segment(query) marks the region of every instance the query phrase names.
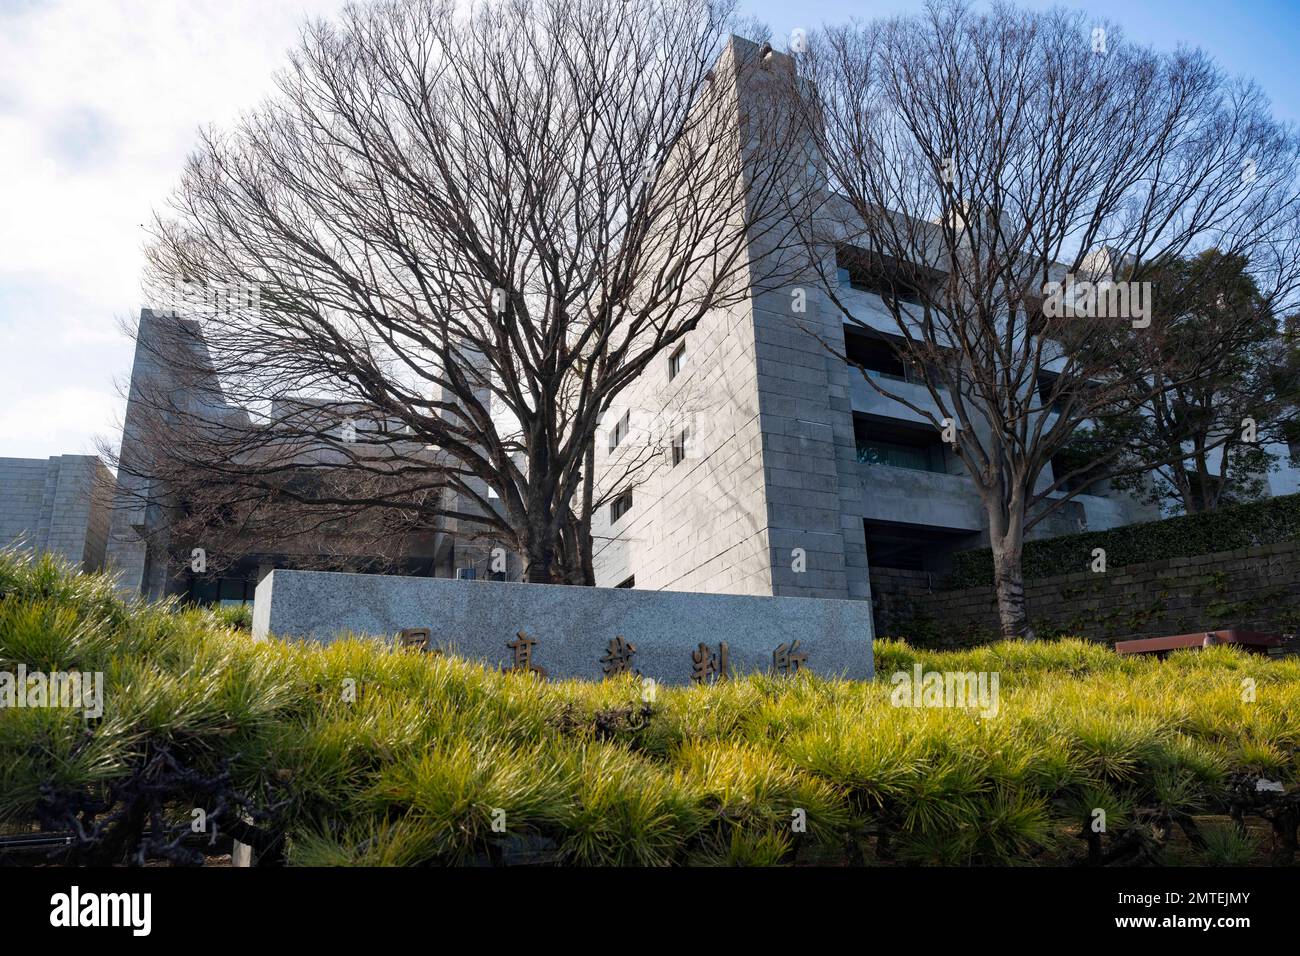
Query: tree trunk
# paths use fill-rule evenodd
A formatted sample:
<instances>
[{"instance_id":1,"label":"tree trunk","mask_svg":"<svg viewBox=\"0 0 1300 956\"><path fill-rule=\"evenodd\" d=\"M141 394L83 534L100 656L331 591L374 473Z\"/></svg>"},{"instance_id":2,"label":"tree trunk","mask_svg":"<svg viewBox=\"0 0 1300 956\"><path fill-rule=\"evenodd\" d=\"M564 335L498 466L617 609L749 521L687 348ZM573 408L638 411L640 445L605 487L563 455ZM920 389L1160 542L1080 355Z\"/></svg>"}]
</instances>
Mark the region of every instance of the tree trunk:
<instances>
[{"instance_id":1,"label":"tree trunk","mask_svg":"<svg viewBox=\"0 0 1300 956\"><path fill-rule=\"evenodd\" d=\"M571 511L562 530L558 560L558 578L566 584L577 586L594 586L594 575L590 570L590 535L583 530L583 523Z\"/></svg>"},{"instance_id":2,"label":"tree trunk","mask_svg":"<svg viewBox=\"0 0 1300 956\"><path fill-rule=\"evenodd\" d=\"M566 510L566 517L561 529L557 559L557 578L567 584L578 586L595 586L596 582L594 571L594 550L591 532L591 524L593 511L595 455L594 444L589 443L585 453L579 500L576 511L571 508Z\"/></svg>"},{"instance_id":3,"label":"tree trunk","mask_svg":"<svg viewBox=\"0 0 1300 956\"><path fill-rule=\"evenodd\" d=\"M528 561L524 577L526 583L542 583L546 584L553 583L553 574L549 561L537 554L533 549L529 549L527 556Z\"/></svg>"},{"instance_id":4,"label":"tree trunk","mask_svg":"<svg viewBox=\"0 0 1300 956\"><path fill-rule=\"evenodd\" d=\"M556 559L557 553L555 536L548 534L545 528L530 527L524 550L525 567L524 572L524 581L528 583L553 583L555 579Z\"/></svg>"},{"instance_id":5,"label":"tree trunk","mask_svg":"<svg viewBox=\"0 0 1300 956\"><path fill-rule=\"evenodd\" d=\"M1001 548L994 548L994 560L995 580L1001 636L1006 639L1034 640L1035 636L1030 626L1025 605L1020 546L1011 547L1005 545Z\"/></svg>"},{"instance_id":6,"label":"tree trunk","mask_svg":"<svg viewBox=\"0 0 1300 956\"><path fill-rule=\"evenodd\" d=\"M582 584L595 587L596 581L594 570L594 551L591 527L593 512L595 457L594 441L588 444L585 462L582 501L576 532L576 544L580 562Z\"/></svg>"},{"instance_id":7,"label":"tree trunk","mask_svg":"<svg viewBox=\"0 0 1300 956\"><path fill-rule=\"evenodd\" d=\"M1030 625L1025 603L1022 562L1024 527L1023 507L1013 503L1004 509L989 507L990 527L990 540L993 556L995 585L1001 637L1011 640L1035 640L1036 636Z\"/></svg>"},{"instance_id":8,"label":"tree trunk","mask_svg":"<svg viewBox=\"0 0 1300 956\"><path fill-rule=\"evenodd\" d=\"M593 540L590 533L589 521L584 523L578 543L580 554L581 563L582 585L595 587L596 581L594 570L594 555Z\"/></svg>"},{"instance_id":9,"label":"tree trunk","mask_svg":"<svg viewBox=\"0 0 1300 956\"><path fill-rule=\"evenodd\" d=\"M1208 461L1201 438L1197 437L1195 445L1194 454L1195 473L1197 477L1197 506L1194 513L1201 513L1212 510L1211 497L1211 477L1209 473Z\"/></svg>"}]
</instances>

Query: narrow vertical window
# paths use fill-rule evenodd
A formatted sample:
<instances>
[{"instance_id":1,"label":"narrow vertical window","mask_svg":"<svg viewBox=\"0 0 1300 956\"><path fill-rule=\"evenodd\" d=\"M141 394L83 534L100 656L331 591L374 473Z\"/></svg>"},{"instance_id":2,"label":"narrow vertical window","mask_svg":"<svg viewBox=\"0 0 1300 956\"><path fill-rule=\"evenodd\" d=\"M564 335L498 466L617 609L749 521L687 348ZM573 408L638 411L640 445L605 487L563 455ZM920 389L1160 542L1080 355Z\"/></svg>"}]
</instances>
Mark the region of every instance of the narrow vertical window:
<instances>
[{"instance_id":1,"label":"narrow vertical window","mask_svg":"<svg viewBox=\"0 0 1300 956\"><path fill-rule=\"evenodd\" d=\"M683 429L674 436L672 447L672 466L675 467L685 459L687 442L689 435L689 429Z\"/></svg>"},{"instance_id":2,"label":"narrow vertical window","mask_svg":"<svg viewBox=\"0 0 1300 956\"><path fill-rule=\"evenodd\" d=\"M611 503L610 508L610 516L611 524L615 523L631 510L632 504L632 492L629 490L622 494Z\"/></svg>"},{"instance_id":3,"label":"narrow vertical window","mask_svg":"<svg viewBox=\"0 0 1300 956\"><path fill-rule=\"evenodd\" d=\"M612 451L626 438L629 432L630 422L630 409L619 418L610 432L609 450Z\"/></svg>"},{"instance_id":4,"label":"narrow vertical window","mask_svg":"<svg viewBox=\"0 0 1300 956\"><path fill-rule=\"evenodd\" d=\"M686 349L684 342L675 350L670 355L668 368L669 372L669 381L673 380L681 371L684 366L685 354Z\"/></svg>"}]
</instances>

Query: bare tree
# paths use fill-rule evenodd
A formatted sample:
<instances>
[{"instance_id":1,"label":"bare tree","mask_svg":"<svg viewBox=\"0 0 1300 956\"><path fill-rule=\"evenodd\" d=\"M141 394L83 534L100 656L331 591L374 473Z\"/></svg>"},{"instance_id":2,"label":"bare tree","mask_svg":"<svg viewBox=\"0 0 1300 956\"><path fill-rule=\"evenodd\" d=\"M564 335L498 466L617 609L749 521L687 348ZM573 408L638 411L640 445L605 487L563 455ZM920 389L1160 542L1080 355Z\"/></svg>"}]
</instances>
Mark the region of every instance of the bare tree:
<instances>
[{"instance_id":1,"label":"bare tree","mask_svg":"<svg viewBox=\"0 0 1300 956\"><path fill-rule=\"evenodd\" d=\"M190 485L280 496L286 472L349 471L353 479L296 482L295 499L339 517L350 509L454 520L464 533L489 535L524 555L527 580L590 583L591 450L600 421L621 391L707 314L765 287L747 252L753 241L780 246L782 165L797 155L772 139L790 130L740 126L741 88L762 63L745 61L727 41L732 0L487 0L463 14L448 0L408 0L347 8L339 24L309 26L274 99L226 132L207 131L165 216L157 217L148 281L158 297L180 287L256 289L248 303L211 310L201 323L207 362L228 403L246 413L208 421L200 409L159 408L175 439L162 446ZM384 427L347 441L339 422L356 411ZM760 149L771 161L756 167L748 161Z\"/></svg>"},{"instance_id":2,"label":"bare tree","mask_svg":"<svg viewBox=\"0 0 1300 956\"><path fill-rule=\"evenodd\" d=\"M206 352L199 321L145 312L131 331L137 339L136 371L131 383L121 445L116 449L101 443L101 451L118 472L117 516L145 531L154 552L167 557L170 571L189 566L195 546L202 549L203 572L212 574L261 555L314 568L388 570L429 558L450 494L440 459L409 436L400 423L379 419L369 407L324 399L282 398L263 410L250 411L228 403Z\"/></svg>"},{"instance_id":3,"label":"bare tree","mask_svg":"<svg viewBox=\"0 0 1300 956\"><path fill-rule=\"evenodd\" d=\"M849 320L858 321L863 304L850 285L880 293L878 309L929 399L921 402L873 376L869 385L945 430L980 495L988 519L1002 632L1009 637L1032 637L1024 604L1021 555L1025 532L1078 493L1066 487L1083 474L1095 480L1122 455L1118 444L1075 470L1048 476L1047 465L1079 427L1101 416L1133 411L1179 380L1117 374L1117 354L1148 333L1152 305L1143 284L1170 259L1212 246L1272 274L1260 287L1292 291L1297 270L1297 146L1295 132L1274 122L1257 87L1227 79L1204 53L1184 50L1165 55L1126 42L1113 25L1092 26L1080 14L1024 12L1003 4L979 14L960 2L943 2L919 16L827 30L796 55L802 80L798 92L828 175L826 203L805 236L817 254L824 293Z\"/></svg>"}]
</instances>

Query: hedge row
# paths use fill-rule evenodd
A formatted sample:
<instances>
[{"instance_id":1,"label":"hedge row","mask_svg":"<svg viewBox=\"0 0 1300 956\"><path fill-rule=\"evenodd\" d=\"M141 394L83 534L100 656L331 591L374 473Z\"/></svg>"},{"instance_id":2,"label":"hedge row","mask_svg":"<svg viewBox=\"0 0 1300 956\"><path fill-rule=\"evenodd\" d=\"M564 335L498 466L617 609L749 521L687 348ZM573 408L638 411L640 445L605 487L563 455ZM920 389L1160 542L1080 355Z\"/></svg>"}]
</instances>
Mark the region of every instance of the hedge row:
<instances>
[{"instance_id":1,"label":"hedge row","mask_svg":"<svg viewBox=\"0 0 1300 956\"><path fill-rule=\"evenodd\" d=\"M1300 494L1219 509L1208 513L1181 516L1102 531L1080 533L1027 542L1023 554L1023 570L1026 581L1088 570L1094 548L1104 548L1108 569L1134 564L1260 546L1300 538ZM942 587L951 590L994 585L992 552L987 548L954 554L953 568Z\"/></svg>"},{"instance_id":2,"label":"hedge row","mask_svg":"<svg viewBox=\"0 0 1300 956\"><path fill-rule=\"evenodd\" d=\"M1300 660L1272 661L1221 647L1159 661L1127 657L1078 641L1003 644L936 655L884 640L876 643L877 681L857 682L749 675L712 687L660 688L650 701L635 679L545 682L359 638L321 645L250 641L208 612L119 602L107 580L0 554L0 668L104 674L103 713L89 721L80 712L52 707L0 707L0 832L73 831L78 837L54 851L56 863L199 862L228 848L232 835L257 848L261 865L437 865L492 862L602 865L850 863L1006 864L1263 862L1260 817L1272 823L1275 863L1294 859L1300 779ZM998 695L980 709L946 705L896 689L917 670L999 676ZM204 809L208 836L190 833L195 808ZM1239 829L1208 811L1253 821ZM1259 791L1261 776L1283 787ZM1105 811L1105 833L1091 825Z\"/></svg>"}]
</instances>

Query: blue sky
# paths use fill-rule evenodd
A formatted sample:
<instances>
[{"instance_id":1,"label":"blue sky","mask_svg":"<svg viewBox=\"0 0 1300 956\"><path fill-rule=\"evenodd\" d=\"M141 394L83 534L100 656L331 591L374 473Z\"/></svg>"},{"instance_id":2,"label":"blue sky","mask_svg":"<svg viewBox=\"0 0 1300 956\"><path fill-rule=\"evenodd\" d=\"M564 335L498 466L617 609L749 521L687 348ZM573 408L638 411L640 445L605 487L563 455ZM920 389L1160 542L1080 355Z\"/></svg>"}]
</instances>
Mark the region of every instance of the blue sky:
<instances>
[{"instance_id":1,"label":"blue sky","mask_svg":"<svg viewBox=\"0 0 1300 956\"><path fill-rule=\"evenodd\" d=\"M123 406L116 385L129 374L133 346L118 327L140 309L139 276L143 224L171 190L200 123L225 123L266 94L304 15L336 12L343 0L0 0L0 456L40 457L94 452L95 437L115 434ZM1205 47L1231 72L1253 76L1271 96L1277 116L1300 123L1300 86L1295 77L1300 46L1300 0L1260 0L1233 5L1205 0L1142 2L1092 0L1082 7L1092 18L1118 23L1130 38L1168 49L1180 43ZM915 0L743 0L746 11L769 24L775 38L828 23L918 10ZM1056 4L1024 0L1029 6L1048 7Z\"/></svg>"},{"instance_id":2,"label":"blue sky","mask_svg":"<svg viewBox=\"0 0 1300 956\"><path fill-rule=\"evenodd\" d=\"M1078 2L1055 0L1015 0L1018 6L1040 9L1059 7L1082 10L1099 23L1108 20L1122 27L1128 39L1169 50L1178 45L1199 46L1212 53L1230 73L1253 76L1273 100L1275 116L1300 123L1300 0L1090 0ZM825 24L921 11L925 0L749 0L745 8L772 28L774 38L785 37L795 28L812 29Z\"/></svg>"}]
</instances>

